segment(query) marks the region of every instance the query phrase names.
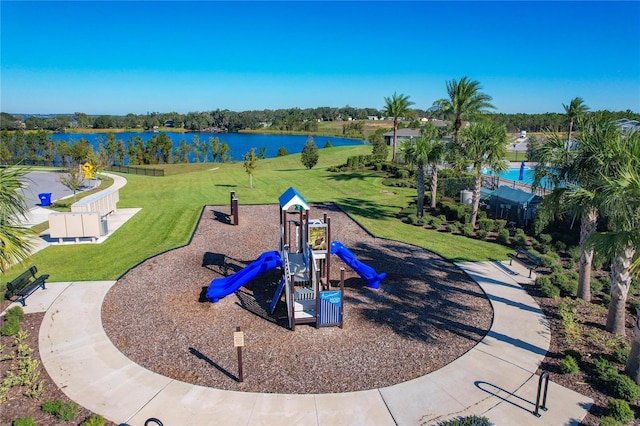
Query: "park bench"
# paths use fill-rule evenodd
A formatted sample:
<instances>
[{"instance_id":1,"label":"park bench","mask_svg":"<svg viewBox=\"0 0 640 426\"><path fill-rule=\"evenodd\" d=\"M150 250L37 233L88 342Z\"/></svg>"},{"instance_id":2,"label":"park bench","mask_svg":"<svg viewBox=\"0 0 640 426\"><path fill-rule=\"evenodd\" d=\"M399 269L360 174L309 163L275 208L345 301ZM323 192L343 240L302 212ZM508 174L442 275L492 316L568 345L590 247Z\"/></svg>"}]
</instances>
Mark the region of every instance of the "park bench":
<instances>
[{"instance_id":1,"label":"park bench","mask_svg":"<svg viewBox=\"0 0 640 426\"><path fill-rule=\"evenodd\" d=\"M510 259L510 265L512 265L512 261L515 260L520 263L528 269L529 269L529 279L532 275L532 272L541 266L542 260L541 258L531 253L522 247L515 247L516 252L515 254L509 253L508 256Z\"/></svg>"},{"instance_id":2,"label":"park bench","mask_svg":"<svg viewBox=\"0 0 640 426\"><path fill-rule=\"evenodd\" d=\"M44 274L36 278L37 271L37 267L33 266L13 280L7 283L6 289L5 298L9 299L14 296L18 296L16 300L20 302L22 306L26 306L25 299L36 291L40 287L45 290L45 282L49 276L48 274Z\"/></svg>"}]
</instances>

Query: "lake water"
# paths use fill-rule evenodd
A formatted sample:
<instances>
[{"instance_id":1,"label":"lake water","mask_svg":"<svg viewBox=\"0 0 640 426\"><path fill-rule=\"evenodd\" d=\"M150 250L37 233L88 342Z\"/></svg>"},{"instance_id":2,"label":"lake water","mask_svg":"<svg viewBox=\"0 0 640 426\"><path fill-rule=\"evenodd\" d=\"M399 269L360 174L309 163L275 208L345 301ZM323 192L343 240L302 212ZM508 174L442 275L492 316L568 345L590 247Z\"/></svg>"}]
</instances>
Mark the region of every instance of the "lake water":
<instances>
[{"instance_id":1,"label":"lake water","mask_svg":"<svg viewBox=\"0 0 640 426\"><path fill-rule=\"evenodd\" d=\"M266 158L276 157L279 148L284 147L289 154L300 153L309 137L301 135L246 134L242 133L165 133L168 137L172 139L174 151L182 139L186 140L187 144L191 144L194 136L198 136L200 143L208 142L210 137L217 137L222 145L223 141L229 145L231 158L235 161L241 161L245 153L249 152L251 148L255 148L257 155L261 147L266 147ZM97 150L99 141L107 142L107 133L79 134L68 133L70 134L55 134L51 136L54 141L76 141L83 137ZM333 146L359 145L369 143L364 141L330 136L313 136L315 144L322 149L329 140ZM145 143L155 135L160 133L142 132L124 132L115 134L116 141L122 139L126 147L130 138L134 139L140 135Z\"/></svg>"}]
</instances>

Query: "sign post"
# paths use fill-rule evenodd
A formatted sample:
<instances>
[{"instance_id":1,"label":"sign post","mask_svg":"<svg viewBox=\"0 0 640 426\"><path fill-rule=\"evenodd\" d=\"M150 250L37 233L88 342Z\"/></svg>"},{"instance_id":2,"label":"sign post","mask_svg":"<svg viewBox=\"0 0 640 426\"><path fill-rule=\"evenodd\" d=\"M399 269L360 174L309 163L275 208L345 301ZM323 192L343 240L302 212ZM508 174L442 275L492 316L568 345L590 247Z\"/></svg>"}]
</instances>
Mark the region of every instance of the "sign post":
<instances>
[{"instance_id":1,"label":"sign post","mask_svg":"<svg viewBox=\"0 0 640 426\"><path fill-rule=\"evenodd\" d=\"M238 363L238 379L241 384L243 381L243 373L242 352L242 348L244 345L244 334L241 330L240 326L236 327L236 332L234 332L234 345L237 349Z\"/></svg>"}]
</instances>

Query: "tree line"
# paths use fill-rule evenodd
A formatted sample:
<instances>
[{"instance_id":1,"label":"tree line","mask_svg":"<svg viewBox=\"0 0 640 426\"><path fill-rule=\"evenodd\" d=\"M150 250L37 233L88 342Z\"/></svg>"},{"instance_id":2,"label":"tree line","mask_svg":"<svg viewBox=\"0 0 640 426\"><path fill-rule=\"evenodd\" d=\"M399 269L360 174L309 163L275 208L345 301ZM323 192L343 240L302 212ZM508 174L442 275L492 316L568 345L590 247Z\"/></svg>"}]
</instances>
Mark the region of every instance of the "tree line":
<instances>
[{"instance_id":1,"label":"tree line","mask_svg":"<svg viewBox=\"0 0 640 426\"><path fill-rule=\"evenodd\" d=\"M46 164L67 167L88 161L103 170L112 165L146 165L197 162L228 162L232 160L229 145L225 142L221 142L218 137L210 137L206 140L202 140L195 134L191 142L187 142L186 138L182 138L175 150L171 138L162 132L155 134L145 142L141 135L131 136L126 142L122 139L117 139L114 132L107 133L106 138L99 138L97 150L84 138L71 141L53 141L51 134L43 130L35 132L13 131L2 130L0 134L0 164ZM260 148L259 157L264 158L266 148Z\"/></svg>"},{"instance_id":2,"label":"tree line","mask_svg":"<svg viewBox=\"0 0 640 426\"><path fill-rule=\"evenodd\" d=\"M67 115L43 116L34 115L26 117L14 116L5 112L0 113L0 130L16 130L23 127L28 130L70 131L89 128L110 129L151 129L164 126L179 128L192 132L212 131L225 132L236 132L242 130L255 130L268 126L270 130L316 132L320 121L336 121L365 120L370 117L387 118L384 108L380 110L373 108L355 108L347 106L340 108L330 107L308 108L295 108L272 110L255 110L239 112L221 109L183 114L175 112L164 113L152 112L147 114L107 115L94 116L79 112ZM513 114L495 113L487 113L487 118L504 125L509 133L524 130L532 132L539 132L547 130L556 131L567 127L566 115L558 113L528 114L520 113ZM413 118L447 118L438 108L431 107L425 110L413 108ZM624 118L640 120L640 114L628 110L619 112L601 111L613 120Z\"/></svg>"}]
</instances>

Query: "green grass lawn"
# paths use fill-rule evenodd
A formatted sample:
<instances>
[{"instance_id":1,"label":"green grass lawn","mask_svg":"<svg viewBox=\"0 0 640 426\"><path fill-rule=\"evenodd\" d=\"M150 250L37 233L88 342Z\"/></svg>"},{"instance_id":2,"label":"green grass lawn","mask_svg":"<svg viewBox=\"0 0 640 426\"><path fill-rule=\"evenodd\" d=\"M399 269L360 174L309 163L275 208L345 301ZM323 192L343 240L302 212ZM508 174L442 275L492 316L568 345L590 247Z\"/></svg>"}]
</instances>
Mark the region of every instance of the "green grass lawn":
<instances>
[{"instance_id":1,"label":"green grass lawn","mask_svg":"<svg viewBox=\"0 0 640 426\"><path fill-rule=\"evenodd\" d=\"M136 264L151 256L188 243L204 205L228 205L229 191L234 190L240 204L276 204L280 195L291 185L310 202L333 201L376 236L406 242L433 251L452 261L476 261L506 259L508 248L491 243L420 228L401 222L394 216L415 198L415 189L385 187L381 184L382 175L372 171L333 173L327 171L328 166L344 164L349 156L370 154L370 146L351 146L320 149L320 162L311 170L304 169L300 161L300 154L270 159L260 160L254 175L254 187L250 190L248 176L245 172L242 163L179 165L164 165L167 174L163 177L124 175L128 183L120 192L119 208L141 208L141 211L101 244L87 244L51 246L33 255L26 265L15 266L7 272L4 281L12 278L33 263L39 270L50 274L50 281L76 281L116 279Z\"/></svg>"}]
</instances>

